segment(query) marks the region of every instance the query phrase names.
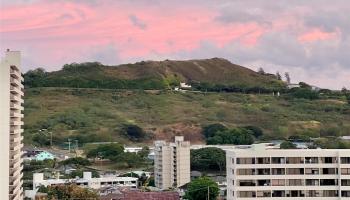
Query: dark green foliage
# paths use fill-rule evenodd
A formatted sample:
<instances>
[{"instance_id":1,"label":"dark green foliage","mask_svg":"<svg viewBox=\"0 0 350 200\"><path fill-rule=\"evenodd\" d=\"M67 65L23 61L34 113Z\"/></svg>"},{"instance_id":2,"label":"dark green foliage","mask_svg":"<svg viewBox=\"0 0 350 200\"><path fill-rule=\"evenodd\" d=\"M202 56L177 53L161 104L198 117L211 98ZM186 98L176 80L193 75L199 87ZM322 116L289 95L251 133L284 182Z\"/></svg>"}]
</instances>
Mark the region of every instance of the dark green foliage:
<instances>
[{"instance_id":1,"label":"dark green foliage","mask_svg":"<svg viewBox=\"0 0 350 200\"><path fill-rule=\"evenodd\" d=\"M310 90L312 89L304 88L293 88L290 93L292 97L297 98L309 99L312 100L319 99L319 93L315 91Z\"/></svg>"},{"instance_id":2,"label":"dark green foliage","mask_svg":"<svg viewBox=\"0 0 350 200\"><path fill-rule=\"evenodd\" d=\"M84 171L87 171L85 170L75 170L71 172L68 176L68 178L72 178L72 179L77 177L82 178L83 178L83 175ZM91 172L92 174L93 179L94 178L99 178L100 176L98 172L94 170L91 171L90 169Z\"/></svg>"},{"instance_id":3,"label":"dark green foliage","mask_svg":"<svg viewBox=\"0 0 350 200\"><path fill-rule=\"evenodd\" d=\"M242 128L235 128L227 130L221 132L217 132L214 136L207 139L207 144L215 145L216 144L225 144L244 145L249 145L253 143L254 143L254 138L252 134L252 131Z\"/></svg>"},{"instance_id":4,"label":"dark green foliage","mask_svg":"<svg viewBox=\"0 0 350 200\"><path fill-rule=\"evenodd\" d=\"M263 136L263 130L260 128L256 126L244 126L246 127L242 127L248 130L252 131L253 134L255 138L261 138L259 137Z\"/></svg>"},{"instance_id":5,"label":"dark green foliage","mask_svg":"<svg viewBox=\"0 0 350 200\"><path fill-rule=\"evenodd\" d=\"M94 158L98 157L104 159L110 159L115 157L124 152L124 148L123 145L114 143L112 144L106 144L100 145L96 148L93 149L88 152L87 153L87 157L90 158Z\"/></svg>"},{"instance_id":6,"label":"dark green foliage","mask_svg":"<svg viewBox=\"0 0 350 200\"><path fill-rule=\"evenodd\" d=\"M280 145L280 149L296 149L297 147L295 144L289 141L283 141Z\"/></svg>"},{"instance_id":7,"label":"dark green foliage","mask_svg":"<svg viewBox=\"0 0 350 200\"><path fill-rule=\"evenodd\" d=\"M216 200L219 194L219 188L216 182L207 177L201 177L191 181L188 185L187 190L185 194L185 198L189 200ZM209 199L208 196L208 189L209 191Z\"/></svg>"},{"instance_id":8,"label":"dark green foliage","mask_svg":"<svg viewBox=\"0 0 350 200\"><path fill-rule=\"evenodd\" d=\"M70 158L60 162L63 165L74 165L79 167L82 166L87 166L91 164L89 160L81 157L72 157L74 158Z\"/></svg>"},{"instance_id":9,"label":"dark green foliage","mask_svg":"<svg viewBox=\"0 0 350 200\"><path fill-rule=\"evenodd\" d=\"M346 97L348 103L350 106L350 94L347 94Z\"/></svg>"},{"instance_id":10,"label":"dark green foliage","mask_svg":"<svg viewBox=\"0 0 350 200\"><path fill-rule=\"evenodd\" d=\"M227 130L227 127L219 123L214 123L216 124L211 124L203 127L203 133L206 138L213 137L217 132Z\"/></svg>"},{"instance_id":11,"label":"dark green foliage","mask_svg":"<svg viewBox=\"0 0 350 200\"><path fill-rule=\"evenodd\" d=\"M61 184L63 185L55 185L46 187L42 186L39 188L38 192L45 193L49 194L48 195L48 199L98 199L98 194L94 191L90 189L81 187L73 184L68 184L70 185Z\"/></svg>"},{"instance_id":12,"label":"dark green foliage","mask_svg":"<svg viewBox=\"0 0 350 200\"><path fill-rule=\"evenodd\" d=\"M350 149L350 142L340 139L336 137L326 137L328 138L323 138L317 139L311 147L312 148L332 149Z\"/></svg>"},{"instance_id":13,"label":"dark green foliage","mask_svg":"<svg viewBox=\"0 0 350 200\"><path fill-rule=\"evenodd\" d=\"M145 138L146 134L141 127L138 126L133 124L128 124L124 125L123 129L126 134L130 140L135 141L141 141Z\"/></svg>"},{"instance_id":14,"label":"dark green foliage","mask_svg":"<svg viewBox=\"0 0 350 200\"><path fill-rule=\"evenodd\" d=\"M111 157L111 160L115 162L115 163L124 164L126 165L123 165L127 168L131 168L139 166L144 162L144 159L139 156L139 155L135 153L126 152L124 153L119 154L116 156Z\"/></svg>"},{"instance_id":15,"label":"dark green foliage","mask_svg":"<svg viewBox=\"0 0 350 200\"><path fill-rule=\"evenodd\" d=\"M146 159L147 159L148 156L150 152L150 150L148 146L144 146L141 151L140 151L137 153L141 158Z\"/></svg>"},{"instance_id":16,"label":"dark green foliage","mask_svg":"<svg viewBox=\"0 0 350 200\"><path fill-rule=\"evenodd\" d=\"M204 148L196 150L191 150L191 157L190 155L191 161L191 170L196 170L205 171L210 170L221 171L225 170L226 162L226 157L225 153L226 152L221 149L212 147L207 147L209 148Z\"/></svg>"}]
</instances>

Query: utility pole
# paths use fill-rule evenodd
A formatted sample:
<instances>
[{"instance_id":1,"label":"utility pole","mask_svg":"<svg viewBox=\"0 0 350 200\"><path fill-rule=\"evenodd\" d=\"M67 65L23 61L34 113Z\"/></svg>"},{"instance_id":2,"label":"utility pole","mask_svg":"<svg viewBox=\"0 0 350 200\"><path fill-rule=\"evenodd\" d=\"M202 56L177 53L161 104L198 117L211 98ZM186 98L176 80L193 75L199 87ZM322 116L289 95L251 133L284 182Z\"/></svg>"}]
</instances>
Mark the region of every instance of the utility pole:
<instances>
[{"instance_id":1,"label":"utility pole","mask_svg":"<svg viewBox=\"0 0 350 200\"><path fill-rule=\"evenodd\" d=\"M68 139L69 150L69 154L71 151L71 139Z\"/></svg>"},{"instance_id":2,"label":"utility pole","mask_svg":"<svg viewBox=\"0 0 350 200\"><path fill-rule=\"evenodd\" d=\"M208 192L207 190L208 200L210 200L210 187L208 185Z\"/></svg>"},{"instance_id":3,"label":"utility pole","mask_svg":"<svg viewBox=\"0 0 350 200\"><path fill-rule=\"evenodd\" d=\"M50 133L50 142L51 150L53 146L52 137L52 132L48 132Z\"/></svg>"},{"instance_id":4,"label":"utility pole","mask_svg":"<svg viewBox=\"0 0 350 200\"><path fill-rule=\"evenodd\" d=\"M76 148L77 151L78 149L78 140L75 140Z\"/></svg>"}]
</instances>

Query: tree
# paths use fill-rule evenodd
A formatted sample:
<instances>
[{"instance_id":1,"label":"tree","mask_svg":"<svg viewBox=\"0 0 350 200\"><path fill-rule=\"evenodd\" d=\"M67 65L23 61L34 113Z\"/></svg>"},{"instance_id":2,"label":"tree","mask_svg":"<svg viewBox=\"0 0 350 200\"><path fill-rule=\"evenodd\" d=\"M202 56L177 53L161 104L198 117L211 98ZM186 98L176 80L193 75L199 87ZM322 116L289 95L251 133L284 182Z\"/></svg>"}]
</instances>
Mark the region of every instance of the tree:
<instances>
[{"instance_id":1,"label":"tree","mask_svg":"<svg viewBox=\"0 0 350 200\"><path fill-rule=\"evenodd\" d=\"M255 138L261 138L259 137L263 136L263 130L261 128L254 126L244 126L246 127L242 127L248 130L252 131L253 134Z\"/></svg>"},{"instance_id":2,"label":"tree","mask_svg":"<svg viewBox=\"0 0 350 200\"><path fill-rule=\"evenodd\" d=\"M282 78L279 72L277 70L276 76L277 80L282 80Z\"/></svg>"},{"instance_id":3,"label":"tree","mask_svg":"<svg viewBox=\"0 0 350 200\"><path fill-rule=\"evenodd\" d=\"M144 146L141 151L140 151L137 153L141 158L146 159L148 156L150 152L150 150L148 146Z\"/></svg>"},{"instance_id":4,"label":"tree","mask_svg":"<svg viewBox=\"0 0 350 200\"><path fill-rule=\"evenodd\" d=\"M124 148L123 145L114 143L112 144L107 144L99 145L98 147L91 150L87 152L87 157L90 158L94 158L99 157L103 159L109 159L118 155L124 152Z\"/></svg>"},{"instance_id":5,"label":"tree","mask_svg":"<svg viewBox=\"0 0 350 200\"><path fill-rule=\"evenodd\" d=\"M123 128L124 131L129 138L130 140L135 141L140 141L145 138L146 134L141 127L138 126L133 124L125 124Z\"/></svg>"},{"instance_id":6,"label":"tree","mask_svg":"<svg viewBox=\"0 0 350 200\"><path fill-rule=\"evenodd\" d=\"M349 105L350 105L350 94L346 95L346 98Z\"/></svg>"},{"instance_id":7,"label":"tree","mask_svg":"<svg viewBox=\"0 0 350 200\"><path fill-rule=\"evenodd\" d=\"M280 149L296 149L297 147L295 144L289 141L285 141L280 144Z\"/></svg>"},{"instance_id":8,"label":"tree","mask_svg":"<svg viewBox=\"0 0 350 200\"><path fill-rule=\"evenodd\" d=\"M264 69L261 67L258 69L258 73L264 75L265 73Z\"/></svg>"},{"instance_id":9,"label":"tree","mask_svg":"<svg viewBox=\"0 0 350 200\"><path fill-rule=\"evenodd\" d=\"M207 177L201 177L191 181L188 185L188 186L187 190L185 194L185 198L189 200L208 200L206 199L212 200L216 200L219 194L219 189L218 184L211 179ZM209 194L209 199L208 196L208 192Z\"/></svg>"},{"instance_id":10,"label":"tree","mask_svg":"<svg viewBox=\"0 0 350 200\"><path fill-rule=\"evenodd\" d=\"M78 167L78 168L82 166L87 166L91 164L89 160L81 157L73 157L75 158L70 158L60 162L60 164L65 165L63 166L70 165L74 165Z\"/></svg>"},{"instance_id":11,"label":"tree","mask_svg":"<svg viewBox=\"0 0 350 200\"><path fill-rule=\"evenodd\" d=\"M63 185L59 185L49 186L45 187L43 186L39 188L38 192L47 193L48 195L48 199L56 200L61 199L99 199L99 198L98 194L94 191L90 189L86 188L83 188L73 184L66 185L62 184Z\"/></svg>"},{"instance_id":12,"label":"tree","mask_svg":"<svg viewBox=\"0 0 350 200\"><path fill-rule=\"evenodd\" d=\"M289 73L287 72L285 72L285 75L286 81L289 85L291 83L291 79Z\"/></svg>"},{"instance_id":13,"label":"tree","mask_svg":"<svg viewBox=\"0 0 350 200\"><path fill-rule=\"evenodd\" d=\"M126 167L131 168L138 166L139 167L142 163L143 165L144 161L139 155L135 153L125 152L111 158L111 159L113 162L124 163Z\"/></svg>"},{"instance_id":14,"label":"tree","mask_svg":"<svg viewBox=\"0 0 350 200\"><path fill-rule=\"evenodd\" d=\"M293 88L291 94L294 98L299 98L308 99L312 100L320 98L319 97L319 93L306 88Z\"/></svg>"},{"instance_id":15,"label":"tree","mask_svg":"<svg viewBox=\"0 0 350 200\"><path fill-rule=\"evenodd\" d=\"M199 149L191 150L191 157L190 155L191 161L191 169L196 170L218 170L220 171L225 170L226 161L226 157L225 153L226 152L221 149L213 147L206 147L208 148L203 148Z\"/></svg>"},{"instance_id":16,"label":"tree","mask_svg":"<svg viewBox=\"0 0 350 200\"><path fill-rule=\"evenodd\" d=\"M203 127L203 131L202 131L206 138L213 137L216 133L220 131L224 131L227 130L227 127L219 123L214 123L216 124L211 124Z\"/></svg>"},{"instance_id":17,"label":"tree","mask_svg":"<svg viewBox=\"0 0 350 200\"><path fill-rule=\"evenodd\" d=\"M224 131L218 132L212 137L208 138L207 140L207 144L213 144L211 145L218 144L225 144L244 145L249 145L253 143L254 143L254 141L253 132L244 128L232 128L234 129L229 129Z\"/></svg>"}]
</instances>

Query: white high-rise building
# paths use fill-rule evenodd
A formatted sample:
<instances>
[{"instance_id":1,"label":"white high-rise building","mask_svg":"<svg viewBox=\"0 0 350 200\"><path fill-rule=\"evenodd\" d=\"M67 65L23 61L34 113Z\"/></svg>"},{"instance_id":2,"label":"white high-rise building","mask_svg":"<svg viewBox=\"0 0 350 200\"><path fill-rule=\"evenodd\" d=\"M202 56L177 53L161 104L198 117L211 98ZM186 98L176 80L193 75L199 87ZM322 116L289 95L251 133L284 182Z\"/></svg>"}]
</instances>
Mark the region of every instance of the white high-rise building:
<instances>
[{"instance_id":1,"label":"white high-rise building","mask_svg":"<svg viewBox=\"0 0 350 200\"><path fill-rule=\"evenodd\" d=\"M255 199L274 200L287 200L291 199L304 200L341 200L350 199L350 150L344 149L271 149L262 144L259 144L243 149L238 148L226 151L227 177L227 200L251 200Z\"/></svg>"},{"instance_id":2,"label":"white high-rise building","mask_svg":"<svg viewBox=\"0 0 350 200\"><path fill-rule=\"evenodd\" d=\"M0 147L1 151L0 156L0 199L4 200L8 199L13 200L23 200L22 175L22 148L23 146L22 141L23 137L21 136L23 123L23 113L22 115L23 107L23 78L20 71L21 59L20 52L16 51L8 51L5 53L5 57L1 59L0 72L0 92L1 96L0 101Z\"/></svg>"},{"instance_id":3,"label":"white high-rise building","mask_svg":"<svg viewBox=\"0 0 350 200\"><path fill-rule=\"evenodd\" d=\"M166 189L176 187L180 187L190 182L190 141L184 141L184 137L180 136L175 136L175 143L168 143L164 141L155 141L155 147L154 151L155 155L154 159L155 181L155 186L161 189Z\"/></svg>"}]
</instances>

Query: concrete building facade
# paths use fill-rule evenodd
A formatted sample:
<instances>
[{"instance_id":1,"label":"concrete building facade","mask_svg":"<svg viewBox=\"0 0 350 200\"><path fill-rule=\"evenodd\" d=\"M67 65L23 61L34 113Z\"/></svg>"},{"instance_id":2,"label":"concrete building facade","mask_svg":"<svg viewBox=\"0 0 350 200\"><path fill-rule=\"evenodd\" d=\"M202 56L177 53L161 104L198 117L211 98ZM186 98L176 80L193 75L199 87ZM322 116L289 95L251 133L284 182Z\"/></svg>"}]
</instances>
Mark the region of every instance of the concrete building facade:
<instances>
[{"instance_id":1,"label":"concrete building facade","mask_svg":"<svg viewBox=\"0 0 350 200\"><path fill-rule=\"evenodd\" d=\"M350 150L342 149L267 149L265 145L257 144L259 145L252 145L250 148L230 150L226 152L227 160L227 200L234 200L242 199L246 200L261 199L271 200L275 199L282 200L293 199L304 200L335 200L350 199Z\"/></svg>"},{"instance_id":2,"label":"concrete building facade","mask_svg":"<svg viewBox=\"0 0 350 200\"><path fill-rule=\"evenodd\" d=\"M154 156L154 165L155 183L156 187L161 189L165 189L182 186L190 182L190 141L184 141L184 137L180 136L175 136L175 143L168 143L164 141L155 141Z\"/></svg>"},{"instance_id":3,"label":"concrete building facade","mask_svg":"<svg viewBox=\"0 0 350 200\"><path fill-rule=\"evenodd\" d=\"M83 172L83 178L67 179L62 179L58 178L54 179L44 179L44 173L33 173L33 190L25 190L25 196L28 198L34 199L35 195L36 195L38 190L41 186L46 186L44 187L50 186L68 184L75 184L79 186L84 188L88 188L98 190L105 188L121 188L119 187L138 188L138 178L132 177L120 177L112 175L104 176L97 178L93 178L91 172Z\"/></svg>"},{"instance_id":4,"label":"concrete building facade","mask_svg":"<svg viewBox=\"0 0 350 200\"><path fill-rule=\"evenodd\" d=\"M23 145L22 142L23 138L21 135L23 131L22 127L23 125L23 113L22 115L23 107L23 78L20 70L21 60L20 52L16 51L9 51L9 49L1 60L0 71L0 91L1 95L0 102L0 130L1 134L0 145L1 150L0 159L0 199L5 199L16 200L23 199L22 176L22 149Z\"/></svg>"}]
</instances>

